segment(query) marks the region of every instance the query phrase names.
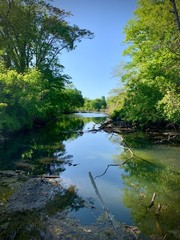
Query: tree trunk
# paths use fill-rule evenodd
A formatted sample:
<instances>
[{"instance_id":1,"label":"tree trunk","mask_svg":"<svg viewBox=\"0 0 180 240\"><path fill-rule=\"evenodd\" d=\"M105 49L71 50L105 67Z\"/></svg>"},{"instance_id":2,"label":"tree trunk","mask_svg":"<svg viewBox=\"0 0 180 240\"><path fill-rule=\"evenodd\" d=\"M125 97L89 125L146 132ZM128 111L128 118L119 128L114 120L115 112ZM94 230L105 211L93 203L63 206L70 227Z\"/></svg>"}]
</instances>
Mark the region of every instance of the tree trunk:
<instances>
[{"instance_id":1,"label":"tree trunk","mask_svg":"<svg viewBox=\"0 0 180 240\"><path fill-rule=\"evenodd\" d=\"M173 8L173 13L175 16L176 24L178 29L179 35L180 33L180 20L179 16L178 11L175 0L170 0L171 3Z\"/></svg>"}]
</instances>

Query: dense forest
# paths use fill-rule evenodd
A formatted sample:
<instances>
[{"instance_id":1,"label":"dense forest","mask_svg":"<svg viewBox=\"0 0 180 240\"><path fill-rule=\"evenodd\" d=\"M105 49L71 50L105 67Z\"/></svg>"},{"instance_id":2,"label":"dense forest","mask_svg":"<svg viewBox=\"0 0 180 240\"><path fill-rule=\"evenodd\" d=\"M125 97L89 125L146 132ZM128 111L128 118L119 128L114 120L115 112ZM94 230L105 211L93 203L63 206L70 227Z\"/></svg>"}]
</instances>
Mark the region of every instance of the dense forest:
<instances>
[{"instance_id":1,"label":"dense forest","mask_svg":"<svg viewBox=\"0 0 180 240\"><path fill-rule=\"evenodd\" d=\"M85 29L81 29L75 25L70 25L66 20L71 14L55 7L44 0L1 0L0 5L0 129L16 130L32 127L33 123L45 122L55 118L63 113L68 113L77 110L86 110L96 111L108 109L111 116L116 119L122 119L135 125L141 127L156 123L180 124L180 20L179 16L180 4L179 0L137 0L137 8L132 19L128 22L124 30L126 35L125 43L127 47L123 54L129 56L129 61L118 67L117 74L123 83L123 88L117 88L113 90L107 101L104 97L91 100L83 97L81 92L72 85L70 76L64 73L64 68L61 64L60 59L63 50L70 51L75 49L77 44L84 38L93 38L93 33Z\"/></svg>"},{"instance_id":2,"label":"dense forest","mask_svg":"<svg viewBox=\"0 0 180 240\"><path fill-rule=\"evenodd\" d=\"M134 17L130 20L125 28L126 37L125 42L128 46L123 54L129 56L130 60L128 63L119 65L116 73L120 78L123 83L123 88L117 88L113 90L108 100L109 110L113 117L123 119L139 126L145 126L160 123L176 124L180 123L180 20L179 16L180 6L180 1L174 0L138 0L137 4L137 8L134 13Z\"/></svg>"},{"instance_id":3,"label":"dense forest","mask_svg":"<svg viewBox=\"0 0 180 240\"><path fill-rule=\"evenodd\" d=\"M69 17L71 13L54 7L45 1L37 0L1 0L0 3L0 117L0 129L18 130L22 128L30 128L34 122L43 122L57 117L62 113L71 111L82 106L84 102L81 92L71 84L69 76L63 73L63 67L60 63L60 55L63 50L72 51L83 38L92 38L94 34L85 29L81 29L75 25L71 26L65 19Z\"/></svg>"}]
</instances>

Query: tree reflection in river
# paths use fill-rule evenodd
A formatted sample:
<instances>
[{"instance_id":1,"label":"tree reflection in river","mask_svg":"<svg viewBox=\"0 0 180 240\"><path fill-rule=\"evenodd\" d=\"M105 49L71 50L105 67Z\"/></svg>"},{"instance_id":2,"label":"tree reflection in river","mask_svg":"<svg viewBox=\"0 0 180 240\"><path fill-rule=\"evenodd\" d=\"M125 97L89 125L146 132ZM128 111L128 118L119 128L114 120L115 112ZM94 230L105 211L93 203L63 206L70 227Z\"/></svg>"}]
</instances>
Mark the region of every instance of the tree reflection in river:
<instances>
[{"instance_id":1,"label":"tree reflection in river","mask_svg":"<svg viewBox=\"0 0 180 240\"><path fill-rule=\"evenodd\" d=\"M25 132L16 133L15 135L7 136L0 148L0 169L3 170L15 169L24 170L30 174L34 174L36 175L46 173L52 174L55 170L60 172L64 170L64 164L69 164L72 156L67 155L65 147L62 141L69 139L74 139L78 137L84 126L83 120L79 118L67 118L66 116L62 116L59 121L50 124L44 128L40 130ZM53 155L56 151L61 152L61 159L56 159Z\"/></svg>"},{"instance_id":2,"label":"tree reflection in river","mask_svg":"<svg viewBox=\"0 0 180 240\"><path fill-rule=\"evenodd\" d=\"M165 154L165 149L168 147L164 145L160 148L152 143L147 137L143 139L143 134L140 133L137 138L131 134L123 136L128 145L134 153L134 157L121 166L124 170L122 177L124 184L124 190L123 201L124 205L130 209L134 222L141 230L144 235L149 236L160 236L168 240L179 239L180 233L180 195L179 191L180 181L180 173L176 167L172 163L169 158L169 164L167 164L167 160L162 161L163 154ZM115 164L125 161L127 158L127 151L122 154L114 156L114 160ZM149 206L154 192L156 195L155 201L152 207ZM138 149L143 149L143 156ZM159 156L161 159L159 158L154 159L154 156ZM118 141L118 138L114 138L113 141Z\"/></svg>"}]
</instances>

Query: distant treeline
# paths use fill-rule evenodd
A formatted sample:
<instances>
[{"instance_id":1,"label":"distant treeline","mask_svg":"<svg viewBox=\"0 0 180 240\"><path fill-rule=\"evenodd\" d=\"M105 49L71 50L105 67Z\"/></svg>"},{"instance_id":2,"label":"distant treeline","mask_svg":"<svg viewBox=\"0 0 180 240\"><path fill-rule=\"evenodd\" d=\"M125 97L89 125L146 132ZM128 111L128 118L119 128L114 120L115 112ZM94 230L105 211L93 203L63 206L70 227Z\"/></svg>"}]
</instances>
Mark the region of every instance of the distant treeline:
<instances>
[{"instance_id":1,"label":"distant treeline","mask_svg":"<svg viewBox=\"0 0 180 240\"><path fill-rule=\"evenodd\" d=\"M78 110L83 111L105 111L107 107L107 103L105 98L103 95L101 98L97 98L93 99L84 98L84 105Z\"/></svg>"}]
</instances>

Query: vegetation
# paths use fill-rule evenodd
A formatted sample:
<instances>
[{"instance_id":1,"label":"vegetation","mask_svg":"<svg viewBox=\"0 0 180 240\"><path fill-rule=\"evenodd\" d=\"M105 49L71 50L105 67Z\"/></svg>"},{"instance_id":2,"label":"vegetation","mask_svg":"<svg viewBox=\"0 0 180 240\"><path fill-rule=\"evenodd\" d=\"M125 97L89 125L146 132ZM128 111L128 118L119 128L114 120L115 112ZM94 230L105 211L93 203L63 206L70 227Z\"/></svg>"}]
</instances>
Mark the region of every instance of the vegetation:
<instances>
[{"instance_id":1,"label":"vegetation","mask_svg":"<svg viewBox=\"0 0 180 240\"><path fill-rule=\"evenodd\" d=\"M129 56L131 60L121 69L119 69L124 86L123 90L117 89L115 95L111 95L108 101L109 108L112 109L113 115L115 117L119 117L125 120L141 126L145 126L149 124L164 122L169 123L176 124L180 123L180 74L179 70L180 64L180 22L178 13L180 10L180 2L173 0L154 1L146 0L138 0L138 6L134 14L134 18L129 21L125 29L126 37L125 41L128 45L127 49L123 53ZM122 71L126 73L121 74Z\"/></svg>"},{"instance_id":2,"label":"vegetation","mask_svg":"<svg viewBox=\"0 0 180 240\"><path fill-rule=\"evenodd\" d=\"M107 108L107 104L106 100L104 96L100 97L102 98L91 99L85 98L84 100L84 104L82 108L79 110L84 111L98 111L102 110L103 111Z\"/></svg>"},{"instance_id":3,"label":"vegetation","mask_svg":"<svg viewBox=\"0 0 180 240\"><path fill-rule=\"evenodd\" d=\"M93 34L89 31L85 29L81 29L77 26L73 26L69 25L65 18L69 17L72 13L54 7L45 1L39 0L2 0L0 3L0 87L0 128L12 130L17 130L23 127L31 127L34 121L46 121L57 116L61 113L71 111L78 107L82 106L84 101L81 92L70 84L70 77L62 73L63 67L59 61L60 54L64 48L68 51L75 49L76 43L81 41L82 38L92 38Z\"/></svg>"}]
</instances>

